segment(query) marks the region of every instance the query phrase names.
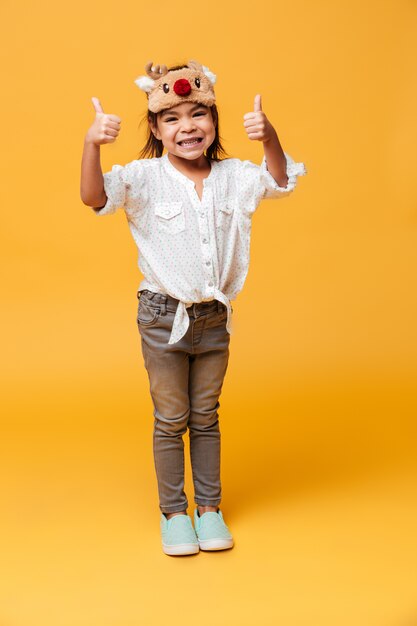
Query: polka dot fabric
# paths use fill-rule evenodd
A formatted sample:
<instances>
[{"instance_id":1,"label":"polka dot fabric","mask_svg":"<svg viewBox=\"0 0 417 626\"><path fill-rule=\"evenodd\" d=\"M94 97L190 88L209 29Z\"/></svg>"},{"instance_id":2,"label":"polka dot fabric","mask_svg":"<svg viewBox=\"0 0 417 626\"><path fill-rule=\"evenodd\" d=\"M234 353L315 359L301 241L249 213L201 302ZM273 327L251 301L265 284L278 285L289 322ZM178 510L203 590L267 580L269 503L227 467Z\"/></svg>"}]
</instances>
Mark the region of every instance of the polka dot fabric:
<instances>
[{"instance_id":1,"label":"polka dot fabric","mask_svg":"<svg viewBox=\"0 0 417 626\"><path fill-rule=\"evenodd\" d=\"M307 174L304 163L297 163L286 153L288 182L286 187L280 187L268 171L264 157L260 166L248 160L232 158L217 162L211 160L211 171L203 183L202 200L197 194L194 182L174 167L166 154L159 158L135 160L125 165L113 165L112 170L104 174L104 185L107 201L101 209L93 208L97 215L110 214L123 207L133 237L138 248L138 265L144 277L138 290L147 289L174 297L179 301L168 344L177 343L187 331L189 324L187 309L191 304L217 299L227 306L227 331L232 332L232 316L231 303L242 289L248 272L252 215L262 199L283 198L295 189L297 176Z\"/></svg>"}]
</instances>

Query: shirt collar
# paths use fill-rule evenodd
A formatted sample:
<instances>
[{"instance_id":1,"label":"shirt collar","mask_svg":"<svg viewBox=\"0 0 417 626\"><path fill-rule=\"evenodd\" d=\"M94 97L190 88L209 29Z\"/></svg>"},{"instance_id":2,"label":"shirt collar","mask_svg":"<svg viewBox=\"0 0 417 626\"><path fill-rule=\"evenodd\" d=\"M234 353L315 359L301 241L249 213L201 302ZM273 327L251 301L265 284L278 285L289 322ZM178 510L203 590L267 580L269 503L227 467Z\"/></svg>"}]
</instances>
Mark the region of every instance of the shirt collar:
<instances>
[{"instance_id":1,"label":"shirt collar","mask_svg":"<svg viewBox=\"0 0 417 626\"><path fill-rule=\"evenodd\" d=\"M161 157L161 161L166 171L173 177L180 182L194 188L195 185L194 181L174 167L170 161L167 153ZM204 185L211 182L215 174L215 170L217 166L217 162L211 159L211 170L209 174L203 181Z\"/></svg>"}]
</instances>

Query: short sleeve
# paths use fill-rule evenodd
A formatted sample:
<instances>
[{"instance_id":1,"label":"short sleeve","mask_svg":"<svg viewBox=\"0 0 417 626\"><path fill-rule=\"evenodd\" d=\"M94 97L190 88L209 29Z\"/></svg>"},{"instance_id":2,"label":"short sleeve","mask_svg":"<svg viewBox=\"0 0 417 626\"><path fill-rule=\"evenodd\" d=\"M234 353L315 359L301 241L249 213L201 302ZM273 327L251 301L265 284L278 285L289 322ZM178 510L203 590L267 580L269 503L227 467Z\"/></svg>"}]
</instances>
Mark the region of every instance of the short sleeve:
<instances>
[{"instance_id":1,"label":"short sleeve","mask_svg":"<svg viewBox=\"0 0 417 626\"><path fill-rule=\"evenodd\" d=\"M284 152L287 162L286 173L288 177L287 187L283 187L279 186L268 170L265 156L264 156L261 164L260 181L261 187L263 188L262 199L279 198L288 195L295 189L297 182L297 176L306 174L307 172L304 163L296 163L291 156Z\"/></svg>"},{"instance_id":2,"label":"short sleeve","mask_svg":"<svg viewBox=\"0 0 417 626\"><path fill-rule=\"evenodd\" d=\"M100 209L92 207L96 215L102 215L114 213L119 207L123 207L125 203L126 197L125 169L122 165L113 165L112 170L103 174L104 184L104 188L107 198L106 204L102 207Z\"/></svg>"},{"instance_id":3,"label":"short sleeve","mask_svg":"<svg viewBox=\"0 0 417 626\"><path fill-rule=\"evenodd\" d=\"M287 164L286 171L288 178L287 186L280 187L268 170L265 155L260 166L248 160L241 162L239 174L239 188L241 196L242 208L247 213L253 213L262 199L272 199L281 198L288 195L295 189L297 182L297 177L307 173L304 163L296 163L291 156L284 152Z\"/></svg>"},{"instance_id":4,"label":"short sleeve","mask_svg":"<svg viewBox=\"0 0 417 626\"><path fill-rule=\"evenodd\" d=\"M132 207L136 208L140 205L144 179L142 168L140 166L141 161L137 160L129 163L124 166L114 164L111 170L103 174L104 184L104 188L107 198L106 204L100 209L94 208L95 213L99 215L104 215L113 213L119 208L127 209Z\"/></svg>"}]
</instances>

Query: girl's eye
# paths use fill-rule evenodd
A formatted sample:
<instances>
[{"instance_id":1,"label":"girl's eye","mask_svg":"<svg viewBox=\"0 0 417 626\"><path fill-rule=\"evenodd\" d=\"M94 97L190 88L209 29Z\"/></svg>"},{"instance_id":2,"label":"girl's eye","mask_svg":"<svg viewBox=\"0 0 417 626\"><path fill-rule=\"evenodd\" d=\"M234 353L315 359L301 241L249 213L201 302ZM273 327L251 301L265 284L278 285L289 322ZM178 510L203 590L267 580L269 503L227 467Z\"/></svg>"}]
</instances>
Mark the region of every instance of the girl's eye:
<instances>
[{"instance_id":1,"label":"girl's eye","mask_svg":"<svg viewBox=\"0 0 417 626\"><path fill-rule=\"evenodd\" d=\"M198 87L196 88L200 88L200 79L198 78L195 79L195 85Z\"/></svg>"},{"instance_id":2,"label":"girl's eye","mask_svg":"<svg viewBox=\"0 0 417 626\"><path fill-rule=\"evenodd\" d=\"M195 116L200 115L198 116L204 115L202 116L206 115L206 112L204 111L198 111L192 115ZM167 117L169 118L165 118L165 122L177 121L175 120L178 118L172 117Z\"/></svg>"},{"instance_id":3,"label":"girl's eye","mask_svg":"<svg viewBox=\"0 0 417 626\"><path fill-rule=\"evenodd\" d=\"M163 91L166 93L170 92L169 91L169 85L165 83L164 85L163 83Z\"/></svg>"}]
</instances>

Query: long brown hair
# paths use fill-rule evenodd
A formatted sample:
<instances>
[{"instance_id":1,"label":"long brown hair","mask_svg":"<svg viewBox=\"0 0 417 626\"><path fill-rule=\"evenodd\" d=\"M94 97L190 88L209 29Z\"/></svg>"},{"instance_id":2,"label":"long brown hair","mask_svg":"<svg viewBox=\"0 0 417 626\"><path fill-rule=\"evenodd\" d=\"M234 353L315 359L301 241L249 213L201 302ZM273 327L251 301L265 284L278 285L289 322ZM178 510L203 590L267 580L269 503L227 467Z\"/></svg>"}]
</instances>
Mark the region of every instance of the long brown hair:
<instances>
[{"instance_id":1,"label":"long brown hair","mask_svg":"<svg viewBox=\"0 0 417 626\"><path fill-rule=\"evenodd\" d=\"M140 127L143 123L147 123L147 139L145 145L138 155L138 159L146 158L161 157L163 153L163 145L162 141L156 138L151 129L151 124L157 126L157 114L148 110L146 114L140 123ZM215 128L215 137L213 143L206 149L206 155L209 160L220 161L228 156L222 145L219 130L219 117L217 108L214 103L210 108ZM188 67L187 65L171 66L168 71L183 69Z\"/></svg>"}]
</instances>

